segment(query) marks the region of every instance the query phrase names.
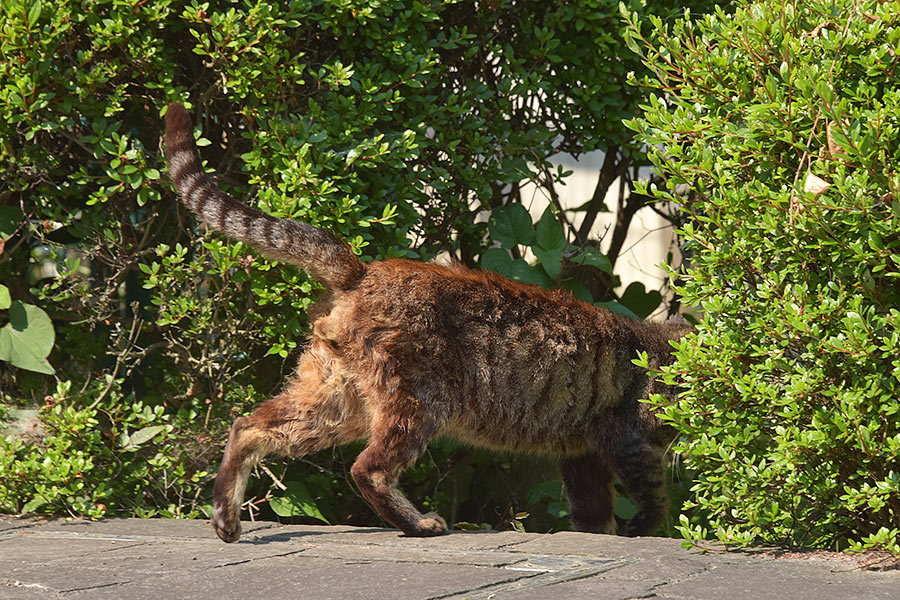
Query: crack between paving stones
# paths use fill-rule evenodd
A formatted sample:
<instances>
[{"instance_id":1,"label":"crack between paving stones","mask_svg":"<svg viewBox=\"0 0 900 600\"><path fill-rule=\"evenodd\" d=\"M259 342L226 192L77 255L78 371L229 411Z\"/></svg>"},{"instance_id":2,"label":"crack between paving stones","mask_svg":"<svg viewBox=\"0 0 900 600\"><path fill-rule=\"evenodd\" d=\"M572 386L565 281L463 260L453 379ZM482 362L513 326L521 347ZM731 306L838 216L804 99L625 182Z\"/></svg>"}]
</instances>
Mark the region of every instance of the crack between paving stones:
<instances>
[{"instance_id":1,"label":"crack between paving stones","mask_svg":"<svg viewBox=\"0 0 900 600\"><path fill-rule=\"evenodd\" d=\"M302 553L308 550L307 548L276 554L251 558L232 562L224 563L212 566L211 569L215 569L238 565L274 558L278 558Z\"/></svg>"},{"instance_id":2,"label":"crack between paving stones","mask_svg":"<svg viewBox=\"0 0 900 600\"><path fill-rule=\"evenodd\" d=\"M718 566L713 564L706 564L701 568L692 572L688 573L682 577L673 579L669 581L657 584L657 586L680 583L694 579L707 572L714 570Z\"/></svg>"},{"instance_id":3,"label":"crack between paving stones","mask_svg":"<svg viewBox=\"0 0 900 600\"><path fill-rule=\"evenodd\" d=\"M60 595L78 592L105 588L118 586L125 585L132 583L132 580L127 580L125 581L120 581L108 583L104 584L94 585L83 587L60 590L56 593Z\"/></svg>"},{"instance_id":4,"label":"crack between paving stones","mask_svg":"<svg viewBox=\"0 0 900 600\"><path fill-rule=\"evenodd\" d=\"M438 556L429 557L430 549L422 552L423 556L416 558L394 558L380 559L376 557L356 559L351 559L319 554L315 551L331 543L314 546L306 549L312 557L330 560L351 560L355 563L390 563L405 564L456 565L518 570L515 565L531 558L573 559L579 565L564 567L546 567L536 566L532 569L520 569L524 573L532 572L537 574L558 573L584 568L594 569L599 568L616 568L632 562L626 559L618 558L599 557L588 555L566 555L523 553L509 552L511 556L503 557L496 557L493 561L487 560L482 563L461 562L453 559L455 555L463 556L468 558L479 557L491 558L495 555L492 551L432 550ZM598 563L585 563L584 560L603 561Z\"/></svg>"},{"instance_id":5,"label":"crack between paving stones","mask_svg":"<svg viewBox=\"0 0 900 600\"><path fill-rule=\"evenodd\" d=\"M541 572L494 582L466 590L453 592L428 598L427 600L438 600L446 598L458 598L471 597L475 598L490 597L483 595L507 592L514 593L523 589L532 588L549 587L553 585L589 578L625 565L630 563L626 561L616 561L608 564L591 566L583 565L569 569Z\"/></svg>"},{"instance_id":6,"label":"crack between paving stones","mask_svg":"<svg viewBox=\"0 0 900 600\"><path fill-rule=\"evenodd\" d=\"M652 585L649 589L647 595L637 596L627 599L630 600L642 600L648 598L658 598L663 599L668 598L674 600L686 597L682 595L673 596L665 593L661 588L668 585L681 583L692 580L698 577L702 574L711 571L716 568L716 565L708 564L680 578L675 578ZM657 593L658 589L662 594Z\"/></svg>"},{"instance_id":7,"label":"crack between paving stones","mask_svg":"<svg viewBox=\"0 0 900 600\"><path fill-rule=\"evenodd\" d=\"M136 542L136 543L114 548L109 548L98 552L102 553L108 553L115 552L127 549L135 548L152 545L152 542Z\"/></svg>"},{"instance_id":8,"label":"crack between paving stones","mask_svg":"<svg viewBox=\"0 0 900 600\"><path fill-rule=\"evenodd\" d=\"M524 540L506 543L507 544L502 544L495 547L495 549L499 550L502 549L523 544L533 540L533 538L530 540Z\"/></svg>"},{"instance_id":9,"label":"crack between paving stones","mask_svg":"<svg viewBox=\"0 0 900 600\"><path fill-rule=\"evenodd\" d=\"M260 532L272 529L278 527L282 525L281 523L268 523L257 528L244 532L247 535L254 535L258 532ZM251 521L252 524L255 524L259 522Z\"/></svg>"},{"instance_id":10,"label":"crack between paving stones","mask_svg":"<svg viewBox=\"0 0 900 600\"><path fill-rule=\"evenodd\" d=\"M24 529L28 529L34 527L34 524L20 524L22 525L17 525L1 530L0 534L4 534L18 531Z\"/></svg>"},{"instance_id":11,"label":"crack between paving stones","mask_svg":"<svg viewBox=\"0 0 900 600\"><path fill-rule=\"evenodd\" d=\"M450 592L436 596L429 596L423 600L440 600L448 598L454 598L471 594L483 592L489 590L494 587L513 583L545 575L545 573L532 573L522 572L524 573L520 576L485 584L466 590Z\"/></svg>"},{"instance_id":12,"label":"crack between paving stones","mask_svg":"<svg viewBox=\"0 0 900 600\"><path fill-rule=\"evenodd\" d=\"M477 568L487 568L502 569L508 566L508 563L487 564L471 563L463 563L446 560L442 561L438 560L395 559L379 559L375 558L369 559L349 559L330 556L318 556L311 552L311 557L327 560L332 560L345 561L345 564L366 564L381 563L404 564L439 565L469 566ZM547 572L543 570L535 574L543 574ZM529 571L522 571L522 573L529 573Z\"/></svg>"}]
</instances>

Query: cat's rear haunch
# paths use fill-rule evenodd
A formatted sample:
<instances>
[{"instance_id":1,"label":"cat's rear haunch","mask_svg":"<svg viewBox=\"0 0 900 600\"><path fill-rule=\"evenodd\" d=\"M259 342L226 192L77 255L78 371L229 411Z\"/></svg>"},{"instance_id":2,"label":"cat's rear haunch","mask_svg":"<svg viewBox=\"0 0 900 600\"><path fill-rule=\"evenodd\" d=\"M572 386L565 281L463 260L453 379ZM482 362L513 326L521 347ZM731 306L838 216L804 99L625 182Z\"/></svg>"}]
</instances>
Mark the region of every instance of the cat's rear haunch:
<instances>
[{"instance_id":1,"label":"cat's rear haunch","mask_svg":"<svg viewBox=\"0 0 900 600\"><path fill-rule=\"evenodd\" d=\"M400 472L415 462L432 438L445 435L474 445L512 452L545 453L559 458L574 526L580 531L614 533L613 482L617 475L640 510L622 531L624 535L650 534L662 521L667 501L662 458L673 433L639 400L654 392L673 397L675 391L656 383L631 362L638 351L646 351L653 366L671 361L670 342L690 330L686 325L641 323L576 300L567 292L514 282L490 272L397 259L362 264L347 245L324 230L302 223L274 218L238 202L215 187L202 168L194 141L190 117L182 104L171 104L166 115L166 152L171 178L184 202L205 224L270 256L305 269L328 289L311 312L312 335L294 376L279 395L262 403L252 414L234 421L214 488L213 526L220 538L229 543L240 538L240 510L250 469L268 454L299 456L356 440L368 441L350 471L363 496L383 518L411 537L443 534L448 526L437 513L421 514L396 487Z\"/></svg>"}]
</instances>

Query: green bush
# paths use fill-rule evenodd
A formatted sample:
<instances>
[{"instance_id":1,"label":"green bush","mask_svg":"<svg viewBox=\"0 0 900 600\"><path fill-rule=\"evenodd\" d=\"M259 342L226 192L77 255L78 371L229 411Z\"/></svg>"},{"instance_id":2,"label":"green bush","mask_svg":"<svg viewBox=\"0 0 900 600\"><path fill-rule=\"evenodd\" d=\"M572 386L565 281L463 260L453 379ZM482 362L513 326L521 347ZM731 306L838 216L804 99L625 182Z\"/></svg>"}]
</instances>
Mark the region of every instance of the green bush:
<instances>
[{"instance_id":1,"label":"green bush","mask_svg":"<svg viewBox=\"0 0 900 600\"><path fill-rule=\"evenodd\" d=\"M900 81L897 77L900 7L897 3L816 0L795 4L775 2L740 3L733 15L716 14L666 25L654 18L650 30L634 22L628 43L643 55L654 76L642 82L659 90L649 101L643 117L629 123L652 149L650 156L669 184L656 195L682 205L694 219L683 228L690 250L690 268L682 275L684 302L702 307L703 317L698 333L678 343L676 364L665 370L665 379L685 385L677 403L657 401L665 417L686 436L680 446L697 476L682 521L683 534L696 542L708 536L737 546L755 543L846 549L882 548L900 553L900 184Z\"/></svg>"},{"instance_id":2,"label":"green bush","mask_svg":"<svg viewBox=\"0 0 900 600\"><path fill-rule=\"evenodd\" d=\"M580 1L561 5L539 1L96 1L53 4L41 0L0 0L0 276L14 304L47 311L57 338L49 362L58 381L22 368L0 370L3 404L38 407L45 431L36 439L0 440L0 512L201 515L231 420L277 390L291 371L307 331L305 313L317 286L294 268L285 268L254 254L241 244L210 235L177 202L166 176L158 139L168 101L188 102L202 139L198 142L221 187L273 214L305 220L336 232L366 259L407 256L425 259L447 250L470 265L491 263L486 213L520 200L520 184L530 180L552 198L567 173L550 169L549 156L612 148L601 179L605 186L642 159L620 119L635 114L641 91L624 85L628 71L642 71L633 54L622 51L621 24L616 1ZM403 484L416 502L433 505L460 520L497 522L507 517L470 501L478 497L508 508L511 496L525 497L549 475L502 461L483 481L453 464L489 461L467 449L437 444ZM305 511L334 522L372 522L346 476L353 448L311 457L288 468L273 461L250 493L250 507L266 507L270 497L281 512ZM557 286L571 279L567 268L580 267L579 280L596 300L612 301L612 262L591 250L568 248L588 241L573 235L560 238L559 208L537 224L537 246L506 244L492 253L520 269L526 246L543 255L528 275ZM553 519L560 517L558 489L532 494ZM493 484L496 473L526 473L520 484ZM604 187L579 211L602 211ZM48 328L28 338L47 349ZM642 313L653 294L632 294ZM657 2L654 10L667 15L675 3Z\"/></svg>"}]
</instances>

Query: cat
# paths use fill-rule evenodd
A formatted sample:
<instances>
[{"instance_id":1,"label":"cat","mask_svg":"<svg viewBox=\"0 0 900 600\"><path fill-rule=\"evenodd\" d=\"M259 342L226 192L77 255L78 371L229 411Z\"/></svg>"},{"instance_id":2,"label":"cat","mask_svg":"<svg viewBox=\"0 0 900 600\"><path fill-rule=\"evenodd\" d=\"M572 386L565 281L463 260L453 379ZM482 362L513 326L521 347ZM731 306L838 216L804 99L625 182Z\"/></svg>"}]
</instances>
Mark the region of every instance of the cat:
<instances>
[{"instance_id":1,"label":"cat","mask_svg":"<svg viewBox=\"0 0 900 600\"><path fill-rule=\"evenodd\" d=\"M222 541L235 542L241 534L240 511L250 470L267 454L298 456L357 440L368 440L350 471L361 493L384 520L410 536L435 536L447 531L447 523L436 513L421 514L397 487L400 472L415 462L432 438L444 435L471 444L508 452L549 454L558 458L575 529L588 532L616 533L613 481L618 477L639 510L621 531L630 536L652 533L662 521L667 503L663 457L675 434L640 400L655 392L674 399L676 390L657 382L631 361L639 350L647 353L652 367L672 362L671 342L691 330L686 323L643 323L575 299L570 293L512 281L492 272L399 259L362 263L349 247L325 230L303 223L272 217L233 199L213 184L201 166L189 114L182 104L174 103L167 108L165 142L169 174L184 204L205 224L230 237L248 243L272 258L299 266L327 288L309 314L312 332L295 374L281 393L233 423L214 486L212 525Z\"/></svg>"}]
</instances>

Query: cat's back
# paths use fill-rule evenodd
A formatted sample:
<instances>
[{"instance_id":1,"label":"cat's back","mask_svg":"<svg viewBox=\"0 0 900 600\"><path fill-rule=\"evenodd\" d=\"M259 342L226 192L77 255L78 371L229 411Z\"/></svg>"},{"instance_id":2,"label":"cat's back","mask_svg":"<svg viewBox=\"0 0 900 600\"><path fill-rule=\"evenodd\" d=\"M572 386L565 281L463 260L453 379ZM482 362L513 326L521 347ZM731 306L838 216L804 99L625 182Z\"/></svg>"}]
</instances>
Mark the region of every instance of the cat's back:
<instances>
[{"instance_id":1,"label":"cat's back","mask_svg":"<svg viewBox=\"0 0 900 600\"><path fill-rule=\"evenodd\" d=\"M452 334L455 329L478 326L506 329L536 324L556 330L577 327L586 330L597 328L599 312L591 305L576 299L566 290L546 290L534 285L513 281L490 271L474 271L459 263L444 265L401 259L393 259L371 263L356 292L366 311L388 320L397 320L404 328L438 328Z\"/></svg>"}]
</instances>

